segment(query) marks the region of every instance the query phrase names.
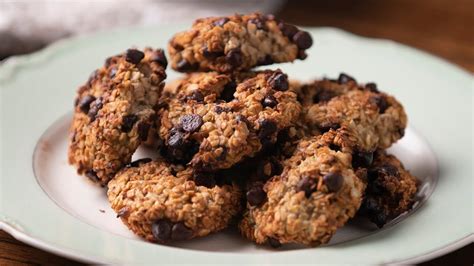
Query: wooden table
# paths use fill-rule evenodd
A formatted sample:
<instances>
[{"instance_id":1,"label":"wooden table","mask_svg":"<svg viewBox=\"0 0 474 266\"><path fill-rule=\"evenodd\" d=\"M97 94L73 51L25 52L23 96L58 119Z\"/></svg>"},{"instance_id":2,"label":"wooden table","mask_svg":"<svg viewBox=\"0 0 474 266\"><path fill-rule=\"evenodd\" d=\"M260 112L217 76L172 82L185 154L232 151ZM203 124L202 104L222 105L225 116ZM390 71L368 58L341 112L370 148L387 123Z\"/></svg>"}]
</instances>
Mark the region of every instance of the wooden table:
<instances>
[{"instance_id":1,"label":"wooden table","mask_svg":"<svg viewBox=\"0 0 474 266\"><path fill-rule=\"evenodd\" d=\"M383 0L323 0L321 1L290 1L278 15L286 21L305 26L328 26L337 27L362 36L391 39L432 53L442 57L474 73L474 15L474 0ZM79 263L42 251L19 242L4 232L0 230L0 265L46 264L65 265L79 265ZM437 259L425 263L422 265L464 265L473 264L474 244L468 246Z\"/></svg>"}]
</instances>

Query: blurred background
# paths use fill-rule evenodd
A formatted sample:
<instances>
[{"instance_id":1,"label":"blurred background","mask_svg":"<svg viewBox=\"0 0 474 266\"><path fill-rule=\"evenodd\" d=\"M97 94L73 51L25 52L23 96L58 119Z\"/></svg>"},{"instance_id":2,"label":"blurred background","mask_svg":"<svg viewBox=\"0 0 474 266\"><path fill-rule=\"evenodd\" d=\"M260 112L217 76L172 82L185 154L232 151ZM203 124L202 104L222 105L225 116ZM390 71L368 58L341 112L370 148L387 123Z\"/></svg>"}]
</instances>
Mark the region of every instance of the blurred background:
<instances>
[{"instance_id":1,"label":"blurred background","mask_svg":"<svg viewBox=\"0 0 474 266\"><path fill-rule=\"evenodd\" d=\"M254 12L271 13L288 22L304 26L324 27L322 26L336 27L362 36L389 39L421 49L444 58L473 73L474 69L474 0L315 0L311 1L293 0L244 0L240 1L224 0L95 0L24 0L20 1L0 0L0 60L16 55L31 53L63 38L123 27L146 26L189 22L198 17ZM24 264L72 265L77 263L20 243L4 232L0 230L0 265L26 265ZM422 265L473 265L474 244L466 247L437 259L426 262Z\"/></svg>"}]
</instances>

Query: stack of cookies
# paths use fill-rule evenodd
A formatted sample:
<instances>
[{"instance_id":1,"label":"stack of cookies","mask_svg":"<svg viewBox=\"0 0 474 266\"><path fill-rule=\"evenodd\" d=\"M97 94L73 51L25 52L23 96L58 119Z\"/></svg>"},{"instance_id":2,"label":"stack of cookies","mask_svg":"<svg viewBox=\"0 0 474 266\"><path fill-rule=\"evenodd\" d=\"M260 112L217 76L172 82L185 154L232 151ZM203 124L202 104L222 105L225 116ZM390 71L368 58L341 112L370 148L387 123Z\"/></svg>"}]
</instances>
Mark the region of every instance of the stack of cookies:
<instances>
[{"instance_id":1,"label":"stack of cookies","mask_svg":"<svg viewBox=\"0 0 474 266\"><path fill-rule=\"evenodd\" d=\"M108 198L118 217L136 234L150 241L164 243L204 236L231 226L238 227L243 236L259 244L267 243L274 247L287 243L296 243L313 246L328 242L335 231L357 214L366 217L380 227L411 208L417 188L415 179L394 156L384 151L404 135L407 118L402 106L395 98L379 91L375 83L358 84L354 78L342 73L336 80L324 79L304 84L291 80L280 70L251 70L259 66L305 59L313 42L309 33L269 15L255 14L198 19L188 31L176 34L169 42L168 52L172 69L186 73L181 79L164 83L168 61L163 50L147 48L143 50L129 49L125 53L108 58L103 67L93 72L88 81L78 90L71 132L69 159L79 173L108 188ZM140 145L151 145L156 151L156 157L131 161L132 156Z\"/></svg>"}]
</instances>

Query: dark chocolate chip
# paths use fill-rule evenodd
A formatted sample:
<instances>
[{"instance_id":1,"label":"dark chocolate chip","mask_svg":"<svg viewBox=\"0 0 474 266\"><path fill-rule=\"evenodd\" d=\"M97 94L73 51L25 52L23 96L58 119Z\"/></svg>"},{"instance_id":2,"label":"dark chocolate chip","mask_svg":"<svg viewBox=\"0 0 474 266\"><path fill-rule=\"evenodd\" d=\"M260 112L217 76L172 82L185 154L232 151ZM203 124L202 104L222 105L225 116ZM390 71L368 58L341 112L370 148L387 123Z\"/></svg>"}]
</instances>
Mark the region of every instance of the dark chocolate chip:
<instances>
[{"instance_id":1,"label":"dark chocolate chip","mask_svg":"<svg viewBox=\"0 0 474 266\"><path fill-rule=\"evenodd\" d=\"M125 60L133 64L138 64L144 57L145 56L143 52L136 49L128 49L126 53Z\"/></svg>"},{"instance_id":2,"label":"dark chocolate chip","mask_svg":"<svg viewBox=\"0 0 474 266\"><path fill-rule=\"evenodd\" d=\"M188 100L193 100L199 103L203 102L204 100L204 96L201 92L197 91L193 91L193 92L185 98Z\"/></svg>"},{"instance_id":3,"label":"dark chocolate chip","mask_svg":"<svg viewBox=\"0 0 474 266\"><path fill-rule=\"evenodd\" d=\"M373 160L373 152L369 152L355 151L352 158L352 164L353 168L355 168L364 167L364 168L368 167L372 164Z\"/></svg>"},{"instance_id":4,"label":"dark chocolate chip","mask_svg":"<svg viewBox=\"0 0 474 266\"><path fill-rule=\"evenodd\" d=\"M313 97L313 101L314 103L327 102L336 96L337 95L333 92L329 90L322 89Z\"/></svg>"},{"instance_id":5,"label":"dark chocolate chip","mask_svg":"<svg viewBox=\"0 0 474 266\"><path fill-rule=\"evenodd\" d=\"M213 188L215 185L216 187L216 182L215 178L212 174L208 173L203 173L198 172L194 173L194 181L197 186L203 186L209 188Z\"/></svg>"},{"instance_id":6,"label":"dark chocolate chip","mask_svg":"<svg viewBox=\"0 0 474 266\"><path fill-rule=\"evenodd\" d=\"M152 161L152 159L150 158L143 158L136 160L132 162L125 166L128 168L134 167L138 167L142 164L144 164Z\"/></svg>"},{"instance_id":7,"label":"dark chocolate chip","mask_svg":"<svg viewBox=\"0 0 474 266\"><path fill-rule=\"evenodd\" d=\"M367 83L365 86L365 88L371 91L371 92L378 93L379 91L377 87L376 83Z\"/></svg>"},{"instance_id":8,"label":"dark chocolate chip","mask_svg":"<svg viewBox=\"0 0 474 266\"><path fill-rule=\"evenodd\" d=\"M340 174L336 173L330 173L326 175L323 178L324 183L330 192L337 192L340 188L341 190L344 180L344 179Z\"/></svg>"},{"instance_id":9,"label":"dark chocolate chip","mask_svg":"<svg viewBox=\"0 0 474 266\"><path fill-rule=\"evenodd\" d=\"M234 94L236 90L237 85L236 82L232 81L231 81L225 85L223 90L220 95L220 99L224 100L225 102L229 102L233 100L234 98Z\"/></svg>"},{"instance_id":10,"label":"dark chocolate chip","mask_svg":"<svg viewBox=\"0 0 474 266\"><path fill-rule=\"evenodd\" d=\"M298 47L300 49L304 50L309 48L312 46L313 42L311 35L308 32L304 31L299 31L292 38L295 43Z\"/></svg>"},{"instance_id":11,"label":"dark chocolate chip","mask_svg":"<svg viewBox=\"0 0 474 266\"><path fill-rule=\"evenodd\" d=\"M373 214L379 212L380 210L379 206L376 200L370 197L365 199L361 207L361 212L365 214Z\"/></svg>"},{"instance_id":12,"label":"dark chocolate chip","mask_svg":"<svg viewBox=\"0 0 474 266\"><path fill-rule=\"evenodd\" d=\"M277 124L273 121L268 119L264 119L259 122L260 125L259 136L262 139L272 135L272 134L276 133L278 129Z\"/></svg>"},{"instance_id":13,"label":"dark chocolate chip","mask_svg":"<svg viewBox=\"0 0 474 266\"><path fill-rule=\"evenodd\" d=\"M270 237L269 236L268 240L267 240L269 245L273 248L278 248L282 246L280 242L277 239Z\"/></svg>"},{"instance_id":14,"label":"dark chocolate chip","mask_svg":"<svg viewBox=\"0 0 474 266\"><path fill-rule=\"evenodd\" d=\"M213 25L216 26L222 27L223 26L229 21L229 18L225 17L221 18L213 22Z\"/></svg>"},{"instance_id":15,"label":"dark chocolate chip","mask_svg":"<svg viewBox=\"0 0 474 266\"><path fill-rule=\"evenodd\" d=\"M206 45L203 49L203 56L208 59L215 59L222 56L226 56L225 55L224 51L210 51L208 47Z\"/></svg>"},{"instance_id":16,"label":"dark chocolate chip","mask_svg":"<svg viewBox=\"0 0 474 266\"><path fill-rule=\"evenodd\" d=\"M263 108L264 107L268 107L272 108L276 106L278 103L276 99L273 95L267 95L267 97L266 95L262 101Z\"/></svg>"},{"instance_id":17,"label":"dark chocolate chip","mask_svg":"<svg viewBox=\"0 0 474 266\"><path fill-rule=\"evenodd\" d=\"M274 63L273 59L272 59L271 55L269 55L267 54L264 58L259 60L257 64L260 65L269 65Z\"/></svg>"},{"instance_id":18,"label":"dark chocolate chip","mask_svg":"<svg viewBox=\"0 0 474 266\"><path fill-rule=\"evenodd\" d=\"M246 194L247 202L252 206L260 206L266 200L267 196L264 190L263 191L263 186L260 184L255 184L254 186L250 188Z\"/></svg>"},{"instance_id":19,"label":"dark chocolate chip","mask_svg":"<svg viewBox=\"0 0 474 266\"><path fill-rule=\"evenodd\" d=\"M283 34L291 40L293 39L293 37L297 32L298 34L298 29L296 26L282 22L281 21L278 25L279 28Z\"/></svg>"},{"instance_id":20,"label":"dark chocolate chip","mask_svg":"<svg viewBox=\"0 0 474 266\"><path fill-rule=\"evenodd\" d=\"M142 141L146 141L148 139L148 135L151 125L150 123L146 122L142 122L138 124L137 128L139 139Z\"/></svg>"},{"instance_id":21,"label":"dark chocolate chip","mask_svg":"<svg viewBox=\"0 0 474 266\"><path fill-rule=\"evenodd\" d=\"M303 60L307 58L307 54L306 54L305 50L299 50L298 52L297 59Z\"/></svg>"},{"instance_id":22,"label":"dark chocolate chip","mask_svg":"<svg viewBox=\"0 0 474 266\"><path fill-rule=\"evenodd\" d=\"M267 28L265 22L265 21L260 18L253 18L248 21L248 23L250 23L255 24L257 29L262 30L267 30Z\"/></svg>"},{"instance_id":23,"label":"dark chocolate chip","mask_svg":"<svg viewBox=\"0 0 474 266\"><path fill-rule=\"evenodd\" d=\"M356 82L356 80L352 77L344 73L341 73L338 78L337 82L340 84L344 84L349 82L350 81Z\"/></svg>"},{"instance_id":24,"label":"dark chocolate chip","mask_svg":"<svg viewBox=\"0 0 474 266\"><path fill-rule=\"evenodd\" d=\"M88 114L88 115L92 123L95 120L99 111L103 106L102 99L102 97L98 97L90 106L90 108Z\"/></svg>"},{"instance_id":25,"label":"dark chocolate chip","mask_svg":"<svg viewBox=\"0 0 474 266\"><path fill-rule=\"evenodd\" d=\"M122 120L121 131L127 133L131 131L134 125L138 120L139 119L138 116L134 115L135 114L131 114L123 117Z\"/></svg>"},{"instance_id":26,"label":"dark chocolate chip","mask_svg":"<svg viewBox=\"0 0 474 266\"><path fill-rule=\"evenodd\" d=\"M86 114L89 112L90 108L90 104L97 99L93 96L91 95L87 95L80 99L80 100L78 103L79 108L82 112Z\"/></svg>"},{"instance_id":27,"label":"dark chocolate chip","mask_svg":"<svg viewBox=\"0 0 474 266\"><path fill-rule=\"evenodd\" d=\"M235 48L228 51L228 53L226 55L226 60L232 67L236 67L240 66L243 62L242 57L242 53L240 49L239 48Z\"/></svg>"},{"instance_id":28,"label":"dark chocolate chip","mask_svg":"<svg viewBox=\"0 0 474 266\"><path fill-rule=\"evenodd\" d=\"M276 72L269 80L269 83L272 88L279 91L284 91L288 90L289 86L289 81L288 83L287 75L280 72Z\"/></svg>"},{"instance_id":29,"label":"dark chocolate chip","mask_svg":"<svg viewBox=\"0 0 474 266\"><path fill-rule=\"evenodd\" d=\"M215 112L218 114L220 114L224 112L229 112L232 110L228 107L223 107L219 105L218 105L216 106L215 107Z\"/></svg>"},{"instance_id":30,"label":"dark chocolate chip","mask_svg":"<svg viewBox=\"0 0 474 266\"><path fill-rule=\"evenodd\" d=\"M161 219L152 223L152 234L157 241L159 241L163 242L169 240L171 237L171 222L165 219Z\"/></svg>"},{"instance_id":31,"label":"dark chocolate chip","mask_svg":"<svg viewBox=\"0 0 474 266\"><path fill-rule=\"evenodd\" d=\"M186 132L192 133L193 132L197 131L202 126L203 122L203 120L201 116L196 114L189 114L182 116L180 119L180 124L182 125L182 129Z\"/></svg>"},{"instance_id":32,"label":"dark chocolate chip","mask_svg":"<svg viewBox=\"0 0 474 266\"><path fill-rule=\"evenodd\" d=\"M389 106L389 105L384 96L382 95L376 95L371 98L371 99L377 106L379 110L379 113L384 113Z\"/></svg>"},{"instance_id":33,"label":"dark chocolate chip","mask_svg":"<svg viewBox=\"0 0 474 266\"><path fill-rule=\"evenodd\" d=\"M170 131L170 135L168 141L168 145L172 147L177 147L182 146L185 142L185 133L176 128L172 128Z\"/></svg>"},{"instance_id":34,"label":"dark chocolate chip","mask_svg":"<svg viewBox=\"0 0 474 266\"><path fill-rule=\"evenodd\" d=\"M338 145L333 143L332 142L329 146L330 149L337 152L337 151L341 151L341 147Z\"/></svg>"},{"instance_id":35,"label":"dark chocolate chip","mask_svg":"<svg viewBox=\"0 0 474 266\"><path fill-rule=\"evenodd\" d=\"M306 199L307 197L308 199L315 190L316 192L316 184L315 180L309 177L304 177L297 183L296 190L297 192L304 191Z\"/></svg>"},{"instance_id":36,"label":"dark chocolate chip","mask_svg":"<svg viewBox=\"0 0 474 266\"><path fill-rule=\"evenodd\" d=\"M163 50L160 49L156 51L150 60L153 62L157 62L159 64L163 67L166 68L168 64L168 62L165 54Z\"/></svg>"},{"instance_id":37,"label":"dark chocolate chip","mask_svg":"<svg viewBox=\"0 0 474 266\"><path fill-rule=\"evenodd\" d=\"M370 220L378 227L381 228L387 223L388 218L385 213L385 212L382 211L372 216Z\"/></svg>"},{"instance_id":38,"label":"dark chocolate chip","mask_svg":"<svg viewBox=\"0 0 474 266\"><path fill-rule=\"evenodd\" d=\"M85 174L91 181L95 182L99 182L100 180L97 174L94 170L90 169L86 171L85 170Z\"/></svg>"},{"instance_id":39,"label":"dark chocolate chip","mask_svg":"<svg viewBox=\"0 0 474 266\"><path fill-rule=\"evenodd\" d=\"M184 223L180 222L175 224L174 224L171 231L171 239L174 240L186 240L191 238L193 234L192 230L185 226Z\"/></svg>"},{"instance_id":40,"label":"dark chocolate chip","mask_svg":"<svg viewBox=\"0 0 474 266\"><path fill-rule=\"evenodd\" d=\"M193 71L197 69L200 66L197 64L192 64L184 59L183 59L178 62L176 67L178 71L185 72Z\"/></svg>"}]
</instances>

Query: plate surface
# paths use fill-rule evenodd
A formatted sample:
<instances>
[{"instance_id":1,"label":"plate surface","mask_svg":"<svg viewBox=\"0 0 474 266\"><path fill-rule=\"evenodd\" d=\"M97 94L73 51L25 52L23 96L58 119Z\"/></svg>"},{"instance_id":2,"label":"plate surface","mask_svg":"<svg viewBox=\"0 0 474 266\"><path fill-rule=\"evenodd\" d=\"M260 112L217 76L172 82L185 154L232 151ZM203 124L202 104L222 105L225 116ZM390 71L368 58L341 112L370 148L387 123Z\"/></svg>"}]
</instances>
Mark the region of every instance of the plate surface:
<instances>
[{"instance_id":1,"label":"plate surface","mask_svg":"<svg viewBox=\"0 0 474 266\"><path fill-rule=\"evenodd\" d=\"M337 76L339 72L347 72L363 82L375 80L381 89L396 96L404 105L410 121L406 136L391 149L413 173L419 176L426 185L422 197L430 194L438 177L436 188L426 203L418 205L415 211L393 222L375 233L373 228L361 226L357 221L340 231L327 246L310 249L291 249L276 251L256 247L239 238L231 231L177 246L154 245L137 239L114 217L102 191L82 178L76 177L72 168L66 162L66 132L76 88L87 78L89 73L100 65L107 56L117 53L133 45L163 47L172 34L180 30L182 26L131 29L104 33L59 42L38 53L8 60L0 69L0 147L0 227L21 240L50 251L85 261L117 263L141 263L146 262L165 263L312 263L316 257L319 263L367 263L416 262L440 255L472 241L472 119L473 77L462 70L430 55L389 41L362 38L331 28L310 29L315 42L307 60L272 67L280 67L293 78L304 80L324 76ZM169 71L169 80L176 78L176 73Z\"/></svg>"}]
</instances>

